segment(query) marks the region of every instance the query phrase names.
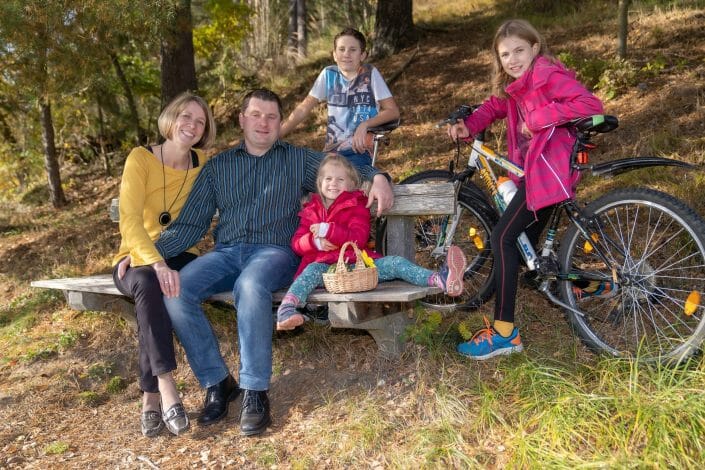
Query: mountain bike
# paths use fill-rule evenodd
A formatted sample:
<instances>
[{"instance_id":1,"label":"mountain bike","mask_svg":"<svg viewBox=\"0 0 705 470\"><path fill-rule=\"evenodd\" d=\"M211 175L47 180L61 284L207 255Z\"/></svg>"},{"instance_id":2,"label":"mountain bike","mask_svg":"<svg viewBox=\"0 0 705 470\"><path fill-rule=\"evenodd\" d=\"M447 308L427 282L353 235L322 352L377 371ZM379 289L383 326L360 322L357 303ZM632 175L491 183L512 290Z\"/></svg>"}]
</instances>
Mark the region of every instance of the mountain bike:
<instances>
[{"instance_id":1,"label":"mountain bike","mask_svg":"<svg viewBox=\"0 0 705 470\"><path fill-rule=\"evenodd\" d=\"M563 309L570 324L578 336L591 350L619 357L630 356L644 360L678 363L698 351L705 336L704 310L700 298L705 285L705 221L683 202L663 192L644 187L613 189L586 205L574 198L555 205L538 250L525 238L519 237L518 246L533 283L551 302ZM490 298L494 291L493 278L494 263L490 243L490 234L504 206L497 188L497 178L490 163L521 178L524 170L485 145L485 130L474 136L466 165L456 171L452 160L448 170L427 170L405 179L402 183L454 182L457 193L457 210L453 216L418 218L416 223L417 263L435 270L441 265L450 244L460 245L469 261L464 278L464 295L455 299L440 295L425 298L425 304L440 309L474 309ZM656 166L672 166L693 169L689 163L658 157L627 158L595 164L589 163L588 153L595 147L592 137L617 129L617 117L600 115L575 120L565 124L577 135L571 156L572 170L599 176L611 176L635 169ZM472 113L478 106L461 106L436 126L452 124ZM583 286L610 286L610 295L591 295ZM568 223L558 241L557 236L564 218ZM461 157L460 144L456 143L456 162ZM482 188L471 180L476 173Z\"/></svg>"}]
</instances>

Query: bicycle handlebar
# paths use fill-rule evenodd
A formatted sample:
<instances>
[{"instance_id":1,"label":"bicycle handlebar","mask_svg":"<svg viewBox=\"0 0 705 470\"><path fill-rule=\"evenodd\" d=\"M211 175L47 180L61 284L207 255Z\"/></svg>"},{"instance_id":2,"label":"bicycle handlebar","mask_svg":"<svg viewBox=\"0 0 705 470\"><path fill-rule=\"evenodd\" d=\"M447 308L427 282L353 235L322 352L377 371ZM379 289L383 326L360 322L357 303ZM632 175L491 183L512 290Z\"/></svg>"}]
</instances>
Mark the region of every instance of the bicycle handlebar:
<instances>
[{"instance_id":1,"label":"bicycle handlebar","mask_svg":"<svg viewBox=\"0 0 705 470\"><path fill-rule=\"evenodd\" d=\"M464 119L471 114L476 110L478 106L474 105L461 105L449 114L447 118L439 122L435 126L437 129L447 124L455 124L459 120Z\"/></svg>"}]
</instances>

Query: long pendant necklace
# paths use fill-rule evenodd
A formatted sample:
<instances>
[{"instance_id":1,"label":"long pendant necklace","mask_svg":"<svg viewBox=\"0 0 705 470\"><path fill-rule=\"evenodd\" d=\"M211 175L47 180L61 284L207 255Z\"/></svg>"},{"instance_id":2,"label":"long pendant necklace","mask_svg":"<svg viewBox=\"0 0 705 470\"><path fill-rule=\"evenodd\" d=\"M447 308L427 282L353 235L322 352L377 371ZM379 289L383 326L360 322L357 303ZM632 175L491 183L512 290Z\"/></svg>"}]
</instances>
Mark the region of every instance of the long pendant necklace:
<instances>
[{"instance_id":1,"label":"long pendant necklace","mask_svg":"<svg viewBox=\"0 0 705 470\"><path fill-rule=\"evenodd\" d=\"M164 211L160 213L158 217L158 221L161 226L166 227L172 221L172 217L170 212L178 198L185 185L186 180L187 180L191 162L189 160L187 167L185 176L177 193L174 199L167 210L166 203L166 188L165 165L163 155L163 143L160 147L160 159L162 164L163 176L163 203Z\"/></svg>"}]
</instances>

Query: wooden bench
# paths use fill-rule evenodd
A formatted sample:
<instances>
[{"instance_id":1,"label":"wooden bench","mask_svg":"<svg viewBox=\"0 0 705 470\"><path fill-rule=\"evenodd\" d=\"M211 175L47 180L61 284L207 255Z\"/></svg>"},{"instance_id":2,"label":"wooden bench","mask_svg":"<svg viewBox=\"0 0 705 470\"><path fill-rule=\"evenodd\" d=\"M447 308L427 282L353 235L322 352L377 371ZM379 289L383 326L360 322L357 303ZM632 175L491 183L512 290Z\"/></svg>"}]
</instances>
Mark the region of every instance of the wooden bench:
<instances>
[{"instance_id":1,"label":"wooden bench","mask_svg":"<svg viewBox=\"0 0 705 470\"><path fill-rule=\"evenodd\" d=\"M400 281L380 283L373 291L344 294L332 294L319 288L309 296L309 303L328 304L330 327L366 329L377 343L380 353L386 357L397 357L404 349L403 334L406 327L414 321L413 308L416 301L430 294L440 293L440 289L433 287L419 287ZM439 215L452 214L455 209L455 195L452 183L400 185L394 186L395 204L386 214L387 222L387 255L398 255L414 260L415 252L414 233L414 218L419 215ZM62 290L70 307L77 310L110 311L117 313L131 323L135 322L133 303L116 289L110 274L94 276L33 281L31 286ZM208 300L232 302L232 292L223 292ZM274 293L274 301L279 302L284 294L284 290Z\"/></svg>"}]
</instances>

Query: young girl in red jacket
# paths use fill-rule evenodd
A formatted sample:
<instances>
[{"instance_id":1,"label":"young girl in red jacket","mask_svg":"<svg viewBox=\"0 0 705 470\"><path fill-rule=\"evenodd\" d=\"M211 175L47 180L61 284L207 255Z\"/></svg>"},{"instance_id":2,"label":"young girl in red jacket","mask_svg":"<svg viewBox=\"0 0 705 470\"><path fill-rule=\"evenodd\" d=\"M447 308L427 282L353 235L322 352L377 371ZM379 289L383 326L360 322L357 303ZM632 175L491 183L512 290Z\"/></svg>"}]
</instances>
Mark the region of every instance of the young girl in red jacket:
<instances>
[{"instance_id":1,"label":"young girl in red jacket","mask_svg":"<svg viewBox=\"0 0 705 470\"><path fill-rule=\"evenodd\" d=\"M493 95L472 114L449 128L448 133L452 139L467 139L499 119L507 119L507 150L509 159L524 168L525 176L520 179L510 175L517 185L517 191L491 234L491 243L495 259L495 277L496 297L494 323L477 332L470 341L459 344L458 351L463 355L480 360L499 355L522 351L523 347L518 330L514 325L515 302L520 255L516 244L518 236L524 231L534 242L546 224L552 206L574 196L577 174L571 171L570 158L575 136L570 129L558 126L573 119L603 113L602 102L576 80L574 72L568 70L551 55L541 35L525 20L509 20L501 25L495 35L492 48L494 53Z\"/></svg>"},{"instance_id":2,"label":"young girl in red jacket","mask_svg":"<svg viewBox=\"0 0 705 470\"><path fill-rule=\"evenodd\" d=\"M348 241L353 241L360 247L366 246L370 231L370 212L366 206L368 197L359 189L360 178L356 170L346 158L337 154L329 154L322 160L317 177L318 194L313 194L309 202L305 203L299 214L300 224L292 239L291 247L302 259L294 280L277 311L277 330L289 330L304 323L304 316L297 311L297 307L304 306L308 296L315 288L323 285L322 274L338 260L341 246ZM450 246L446 262L438 273L416 265L402 257L392 256L381 257L375 251L368 254L375 259L379 281L400 279L415 285L440 287L448 296L459 296L463 290L463 276L466 266L465 256L457 246ZM344 254L349 263L356 263L356 258L352 248Z\"/></svg>"}]
</instances>

